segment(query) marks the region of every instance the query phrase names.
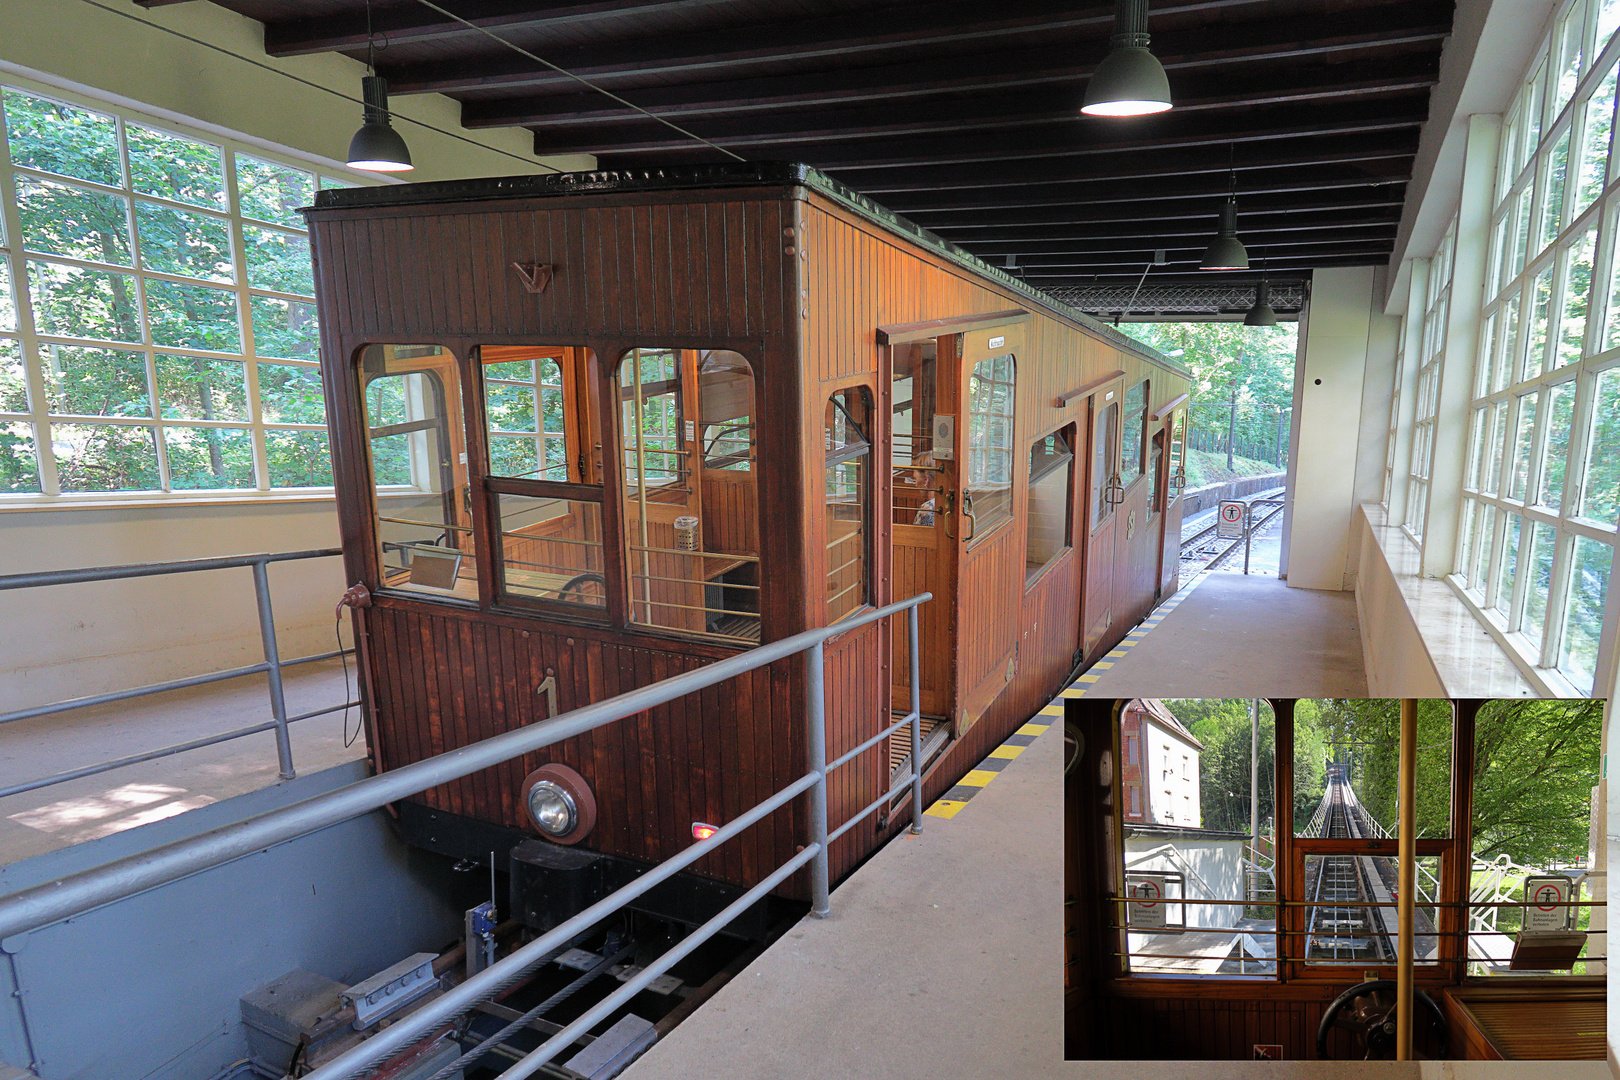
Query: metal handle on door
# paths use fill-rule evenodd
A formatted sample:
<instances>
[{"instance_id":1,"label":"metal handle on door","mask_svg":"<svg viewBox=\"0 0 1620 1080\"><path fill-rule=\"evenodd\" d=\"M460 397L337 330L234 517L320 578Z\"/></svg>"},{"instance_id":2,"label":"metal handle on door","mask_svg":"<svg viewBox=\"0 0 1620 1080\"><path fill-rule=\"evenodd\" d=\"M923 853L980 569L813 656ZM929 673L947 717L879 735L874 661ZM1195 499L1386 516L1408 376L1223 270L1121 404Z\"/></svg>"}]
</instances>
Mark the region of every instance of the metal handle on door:
<instances>
[{"instance_id":1,"label":"metal handle on door","mask_svg":"<svg viewBox=\"0 0 1620 1080\"><path fill-rule=\"evenodd\" d=\"M944 502L944 510L940 517L947 537L955 540L955 535L951 530L951 520L955 510L955 498L954 491L942 491Z\"/></svg>"},{"instance_id":2,"label":"metal handle on door","mask_svg":"<svg viewBox=\"0 0 1620 1080\"><path fill-rule=\"evenodd\" d=\"M963 497L962 512L970 527L968 532L962 538L965 543L973 540L976 533L976 516L972 508L972 502L971 495L964 493Z\"/></svg>"},{"instance_id":3,"label":"metal handle on door","mask_svg":"<svg viewBox=\"0 0 1620 1080\"><path fill-rule=\"evenodd\" d=\"M1119 474L1114 474L1109 480L1105 490L1105 500L1110 507L1121 505L1124 500L1124 488Z\"/></svg>"}]
</instances>

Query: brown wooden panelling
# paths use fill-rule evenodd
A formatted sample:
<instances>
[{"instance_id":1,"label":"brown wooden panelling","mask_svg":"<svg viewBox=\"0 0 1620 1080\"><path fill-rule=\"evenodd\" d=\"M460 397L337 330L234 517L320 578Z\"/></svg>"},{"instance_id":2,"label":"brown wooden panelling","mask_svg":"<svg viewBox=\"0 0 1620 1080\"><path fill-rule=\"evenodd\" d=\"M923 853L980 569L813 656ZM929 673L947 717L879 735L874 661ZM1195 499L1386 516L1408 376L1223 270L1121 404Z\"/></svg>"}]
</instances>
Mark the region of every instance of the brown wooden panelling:
<instances>
[{"instance_id":1,"label":"brown wooden panelling","mask_svg":"<svg viewBox=\"0 0 1620 1080\"><path fill-rule=\"evenodd\" d=\"M419 801L433 807L520 828L527 827L518 798L526 772L550 760L579 770L598 794L599 823L587 843L592 849L653 862L690 847L693 821L725 823L792 780L777 768L802 769L803 753L797 745L775 754L772 743L791 741L792 721L778 710L788 702L763 691L772 681L793 682L786 661L658 708L421 794ZM545 697L534 691L549 672L557 678L558 710L565 711L703 666L704 659L670 650L643 648L564 631L531 620L491 622L484 614L385 601L368 612L373 655L396 661L377 664L377 732L391 769L548 718ZM785 809L696 865L699 873L740 884L780 864L780 845L794 834Z\"/></svg>"},{"instance_id":2,"label":"brown wooden panelling","mask_svg":"<svg viewBox=\"0 0 1620 1080\"><path fill-rule=\"evenodd\" d=\"M876 327L1028 308L1027 299L804 191L731 191L609 195L316 212L311 222L322 317L323 360L347 567L353 579L377 586L364 434L349 359L364 341L442 342L465 361L475 344L589 345L603 374L629 345L739 348L754 368L759 454L754 473L703 477L704 528L718 530L732 507L740 534L705 536L711 546L759 551L763 637L767 642L826 622L823 412L829 394L857 384L887 403ZM545 616L496 611L486 584L480 612L387 595L365 617L371 631L369 684L378 768L396 767L544 718L535 686L554 670L563 711L688 670L733 651L711 642L647 635L628 623L622 599L615 628L574 627ZM690 845L690 822L727 822L798 775L805 758L802 661L787 661L566 743L544 757L577 767L597 789L602 818L586 846L631 858L662 859ZM934 799L1057 692L1074 656L1084 566L1080 550L1062 555L1031 588L1024 581L1024 476L1014 484L1014 520L962 553L964 595L949 596L921 554L893 546L889 454L881 445L872 457L872 602L882 604L927 586L940 594L922 614L928 684L951 696L975 681L987 688L982 714L944 753L925 781ZM1109 370L1154 379L1152 407L1185 391L1185 381L1075 325L1037 309L1021 327L1015 445L1022 474L1032 440L1083 417L1053 401ZM825 650L829 758L875 735L889 721L894 663L906 663L893 627L871 626L837 638ZM789 857L808 836L802 799L697 868L719 879L750 884ZM426 794L428 803L455 812L521 826L517 784L539 758L488 771ZM828 801L832 828L884 793L890 776L881 743L833 777ZM876 819L851 830L832 850L832 874L841 876L909 818L903 807L881 832ZM625 503L622 474L605 470L602 521L607 534L633 531L636 511ZM527 293L512 263L551 263L557 272L542 294ZM485 455L480 402L468 403L469 452L475 464ZM487 494L476 474L472 492L474 520L488 522ZM603 389L604 445L615 446L613 406ZM604 570L617 596L629 596L618 559ZM1132 590L1154 570L1134 566L1120 578ZM1155 601L1151 589L1129 600L1144 610ZM666 524L648 515L663 547ZM956 549L938 553L946 566L956 565Z\"/></svg>"}]
</instances>

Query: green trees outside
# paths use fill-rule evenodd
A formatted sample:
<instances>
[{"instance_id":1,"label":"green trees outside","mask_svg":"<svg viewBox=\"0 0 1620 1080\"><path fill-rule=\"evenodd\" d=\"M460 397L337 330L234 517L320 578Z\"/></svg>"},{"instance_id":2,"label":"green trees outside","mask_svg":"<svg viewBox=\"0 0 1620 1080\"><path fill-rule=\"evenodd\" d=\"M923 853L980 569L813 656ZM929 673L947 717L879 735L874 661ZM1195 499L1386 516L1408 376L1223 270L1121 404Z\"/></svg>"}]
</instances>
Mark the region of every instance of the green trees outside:
<instances>
[{"instance_id":1,"label":"green trees outside","mask_svg":"<svg viewBox=\"0 0 1620 1080\"><path fill-rule=\"evenodd\" d=\"M1188 446L1189 487L1197 487L1229 475L1247 474L1255 469L1242 467L1239 458L1283 467L1286 461L1298 334L1297 323L1281 323L1273 327L1247 327L1240 323L1122 323L1118 328L1191 369L1193 379Z\"/></svg>"},{"instance_id":2,"label":"green trees outside","mask_svg":"<svg viewBox=\"0 0 1620 1080\"><path fill-rule=\"evenodd\" d=\"M9 88L2 101L22 235L9 238L11 258L0 258L0 332L19 330L8 264L15 266L31 306L35 332L45 339L37 357L50 416L49 433L62 492L160 489L159 444L167 458L168 488L255 488L252 420L274 425L324 425L309 252L298 209L314 201L316 175L221 148ZM325 431L286 429L267 431L264 452L271 487L331 484ZM0 420L0 491L39 491L32 424ZM30 408L21 342L0 337L0 412L25 413ZM229 217L228 166L234 169L241 214L258 220L235 227Z\"/></svg>"},{"instance_id":3,"label":"green trees outside","mask_svg":"<svg viewBox=\"0 0 1620 1080\"><path fill-rule=\"evenodd\" d=\"M1186 724L1204 748L1200 755L1200 793L1204 828L1249 832L1250 823L1251 729L1251 700L1179 700L1166 703L1173 715ZM1294 819L1302 827L1314 814L1325 787L1325 733L1314 702L1299 702L1295 714L1295 768ZM1275 818L1274 764L1275 760L1274 717L1270 703L1259 700L1259 813L1262 835L1271 835Z\"/></svg>"}]
</instances>

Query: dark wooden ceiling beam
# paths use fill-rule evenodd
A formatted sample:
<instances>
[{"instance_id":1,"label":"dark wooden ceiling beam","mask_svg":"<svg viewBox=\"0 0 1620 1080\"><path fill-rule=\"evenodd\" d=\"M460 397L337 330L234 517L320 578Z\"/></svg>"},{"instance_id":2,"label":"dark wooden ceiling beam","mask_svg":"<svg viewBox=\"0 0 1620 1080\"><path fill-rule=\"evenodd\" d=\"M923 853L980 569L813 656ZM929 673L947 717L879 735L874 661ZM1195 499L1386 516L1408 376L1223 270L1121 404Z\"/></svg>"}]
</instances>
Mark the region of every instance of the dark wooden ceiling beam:
<instances>
[{"instance_id":1,"label":"dark wooden ceiling beam","mask_svg":"<svg viewBox=\"0 0 1620 1080\"><path fill-rule=\"evenodd\" d=\"M714 33L674 34L556 51L544 58L576 75L619 89L637 82L737 78L739 71L789 63L824 63L839 68L853 67L862 57L906 56L924 48L935 50L934 77L942 78L957 63L985 72L1010 65L1064 70L1075 80L1086 79L1105 54L1111 13L1099 24L1089 12L1086 33L1063 32L1062 20L1010 20L999 16L1003 6L959 0L948 4L913 5L903 10L914 32L873 33L870 16L783 21ZM1294 61L1411 45L1431 45L1449 35L1451 0L1409 0L1339 12L1277 17L1155 35L1154 48L1167 71L1277 60ZM561 87L576 92L577 82L494 43L484 40L453 59L379 65L395 93L487 91L497 89ZM991 49L985 38L1002 37L1008 48ZM961 29L947 20L953 12L965 21ZM959 56L941 48L955 44Z\"/></svg>"},{"instance_id":2,"label":"dark wooden ceiling beam","mask_svg":"<svg viewBox=\"0 0 1620 1080\"><path fill-rule=\"evenodd\" d=\"M1099 259L1069 266L1018 266L1019 276L1031 280L1044 277L1090 274L1127 273L1132 267L1140 275L1145 266L1144 259L1122 257L1099 257ZM1360 259L1373 263L1391 254L1392 244L1375 244L1354 246L1326 247L1288 252L1271 261L1277 269L1299 265L1317 259ZM1171 256L1166 263L1155 266L1149 277L1158 272L1174 273L1198 270L1202 251L1182 257ZM1255 273L1276 271L1263 268L1258 252L1250 251L1250 270Z\"/></svg>"},{"instance_id":3,"label":"dark wooden ceiling beam","mask_svg":"<svg viewBox=\"0 0 1620 1080\"><path fill-rule=\"evenodd\" d=\"M958 242L968 250L995 263L1011 254L1020 258L1061 258L1086 255L1100 251L1135 251L1145 256L1155 250L1177 246L1206 247L1213 230L1206 224L1188 223L1154 230L1149 234L1137 229L1114 228L1107 232L1095 227L1068 235L1030 239L999 239L988 237ZM1260 247L1285 245L1297 237L1307 242L1329 242L1358 235L1378 239L1391 239L1396 235L1398 220L1394 215L1382 220L1358 222L1335 226L1325 226L1311 220L1292 227L1281 225L1264 229L1245 229L1242 238L1245 244Z\"/></svg>"},{"instance_id":4,"label":"dark wooden ceiling beam","mask_svg":"<svg viewBox=\"0 0 1620 1080\"><path fill-rule=\"evenodd\" d=\"M1016 161L1022 163L1055 159L1086 160L1185 147L1235 147L1238 158L1244 158L1253 144L1312 136L1366 135L1379 132L1407 132L1418 129L1426 117L1426 95L1376 103L1377 109L1364 104L1322 106L1304 113L1288 110L1259 111L1249 117L1178 117L1172 112L1133 121L1113 141L1104 141L1095 125L1079 124L1035 142L1018 132L963 139L940 135L850 145L836 140L764 148L753 156L759 160L773 157L804 161L841 176L850 185L862 190L862 173L871 170L938 168L944 166ZM716 151L691 141L658 157L659 164L714 160ZM635 155L620 154L609 144L596 152L604 167L646 165Z\"/></svg>"},{"instance_id":5,"label":"dark wooden ceiling beam","mask_svg":"<svg viewBox=\"0 0 1620 1080\"><path fill-rule=\"evenodd\" d=\"M726 0L594 0L538 6L534 0L448 0L442 5L477 26L492 32L538 27L557 28L583 23L621 22L628 27L650 15L709 10L722 5ZM367 20L364 4L356 4L352 10L330 15L295 17L265 23L264 48L268 55L284 57L363 49L367 46ZM376 37L398 45L436 41L473 34L465 25L412 0L373 7L371 26Z\"/></svg>"},{"instance_id":6,"label":"dark wooden ceiling beam","mask_svg":"<svg viewBox=\"0 0 1620 1080\"><path fill-rule=\"evenodd\" d=\"M1066 218L1059 216L1015 223L1008 223L938 226L932 230L949 239L964 244L993 237L1000 239L1022 239L1019 229L1035 230L1036 238L1058 231L1065 233L1086 229L1101 223L1118 222L1156 223L1165 222L1208 222L1213 232L1214 214L1204 206L1189 207L1181 204L1168 204L1163 206L1133 207L1115 207ZM1321 193L1309 193L1309 197L1279 198L1263 206L1240 207L1239 235L1250 227L1265 227L1270 217L1285 215L1317 215L1330 211L1386 213L1403 205L1399 191L1388 195L1362 188L1343 193L1343 198L1326 197Z\"/></svg>"},{"instance_id":7,"label":"dark wooden ceiling beam","mask_svg":"<svg viewBox=\"0 0 1620 1080\"><path fill-rule=\"evenodd\" d=\"M929 228L938 223L969 221L994 221L997 215L1026 215L1112 205L1137 205L1164 202L1198 202L1213 216L1230 193L1220 185L1168 182L1151 185L1122 185L1111 182L1099 190L1058 192L1022 199L988 198L980 200L955 199L938 206L922 205L920 200L887 200L884 205ZM1377 189L1406 184L1408 176L1373 177L1348 175L1338 171L1320 170L1303 177L1246 176L1238 185L1235 194L1240 206L1261 204L1271 196L1308 192Z\"/></svg>"},{"instance_id":8,"label":"dark wooden ceiling beam","mask_svg":"<svg viewBox=\"0 0 1620 1080\"><path fill-rule=\"evenodd\" d=\"M1364 256L1360 255L1313 258L1276 266L1268 272L1273 281L1283 278L1297 278L1308 275L1314 270L1342 267L1371 266L1381 265L1387 261L1387 252ZM1134 284L1142 274L1138 267L1134 272L1129 271L1069 275L1065 274L1020 276L1030 284L1043 289L1053 289L1069 286L1103 285L1127 283ZM1251 283L1260 279L1259 271L1244 271L1239 274L1216 277L1213 272L1209 272L1209 283ZM1166 283L1151 274L1147 280L1159 284ZM1177 282L1184 282L1188 275L1177 274Z\"/></svg>"},{"instance_id":9,"label":"dark wooden ceiling beam","mask_svg":"<svg viewBox=\"0 0 1620 1080\"><path fill-rule=\"evenodd\" d=\"M1135 198L1125 195L1115 199L1037 207L979 211L946 215L911 213L904 215L924 227L943 234L967 230L988 230L1006 227L1032 227L1092 220L1162 220L1151 217L1157 207L1173 208L1177 218L1206 219L1213 225L1225 196L1219 194L1165 199ZM1252 214L1272 212L1269 208L1302 200L1331 206L1340 200L1361 200L1369 197L1400 201L1405 185L1370 185L1362 183L1324 183L1279 189L1239 199L1239 229L1241 234L1245 206Z\"/></svg>"},{"instance_id":10,"label":"dark wooden ceiling beam","mask_svg":"<svg viewBox=\"0 0 1620 1080\"><path fill-rule=\"evenodd\" d=\"M706 121L709 131L726 130L717 123L755 117L779 124L788 117L835 110L855 118L863 105L886 111L915 110L940 99L953 109L1036 112L1057 107L1077 113L1084 84L1074 73L1070 50L1051 52L1056 67L1039 73L1026 66L996 65L977 80L965 81L955 69L941 73L937 61L919 66L916 83L898 84L893 74L884 82L862 69L751 80L637 88L633 100L642 108L676 122ZM1353 79L1326 65L1307 63L1254 65L1255 71L1194 72L1178 79L1174 91L1179 110L1203 110L1314 100L1328 91L1369 92L1408 85L1431 86L1436 77L1438 42L1425 48L1388 51L1355 66ZM479 128L522 125L533 129L647 125L647 118L594 91L563 94L522 94L464 100L462 126Z\"/></svg>"},{"instance_id":11,"label":"dark wooden ceiling beam","mask_svg":"<svg viewBox=\"0 0 1620 1080\"><path fill-rule=\"evenodd\" d=\"M1166 253L1166 264L1153 264L1154 252L1135 248L1080 253L1074 256L1019 256L1015 268L1031 272L1063 269L1078 270L1109 264L1147 266L1174 265L1180 263L1198 263L1207 247L1205 243L1166 246L1156 249ZM1300 258L1309 255L1343 253L1347 251L1390 250L1394 237L1373 235L1284 244L1261 245L1251 241L1246 243L1252 266L1258 270L1266 262ZM986 259L993 265L1004 265L1005 259Z\"/></svg>"}]
</instances>

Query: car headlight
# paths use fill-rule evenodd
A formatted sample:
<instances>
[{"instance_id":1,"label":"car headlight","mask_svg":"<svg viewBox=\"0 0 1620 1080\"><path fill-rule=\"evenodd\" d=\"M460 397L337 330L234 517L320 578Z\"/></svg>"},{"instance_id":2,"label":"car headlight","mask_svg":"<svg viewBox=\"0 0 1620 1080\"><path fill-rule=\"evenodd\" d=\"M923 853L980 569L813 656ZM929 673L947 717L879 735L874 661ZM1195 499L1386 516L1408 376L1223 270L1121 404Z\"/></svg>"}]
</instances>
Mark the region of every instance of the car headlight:
<instances>
[{"instance_id":1,"label":"car headlight","mask_svg":"<svg viewBox=\"0 0 1620 1080\"><path fill-rule=\"evenodd\" d=\"M532 820L541 831L554 838L565 836L574 830L578 822L578 810L575 800L569 792L552 780L540 780L531 787L528 794L528 810Z\"/></svg>"},{"instance_id":2,"label":"car headlight","mask_svg":"<svg viewBox=\"0 0 1620 1080\"><path fill-rule=\"evenodd\" d=\"M535 830L544 838L560 844L569 845L579 842L593 830L596 820L596 802L589 784L578 772L562 764L549 763L531 772L524 780L521 795L521 804Z\"/></svg>"}]
</instances>

